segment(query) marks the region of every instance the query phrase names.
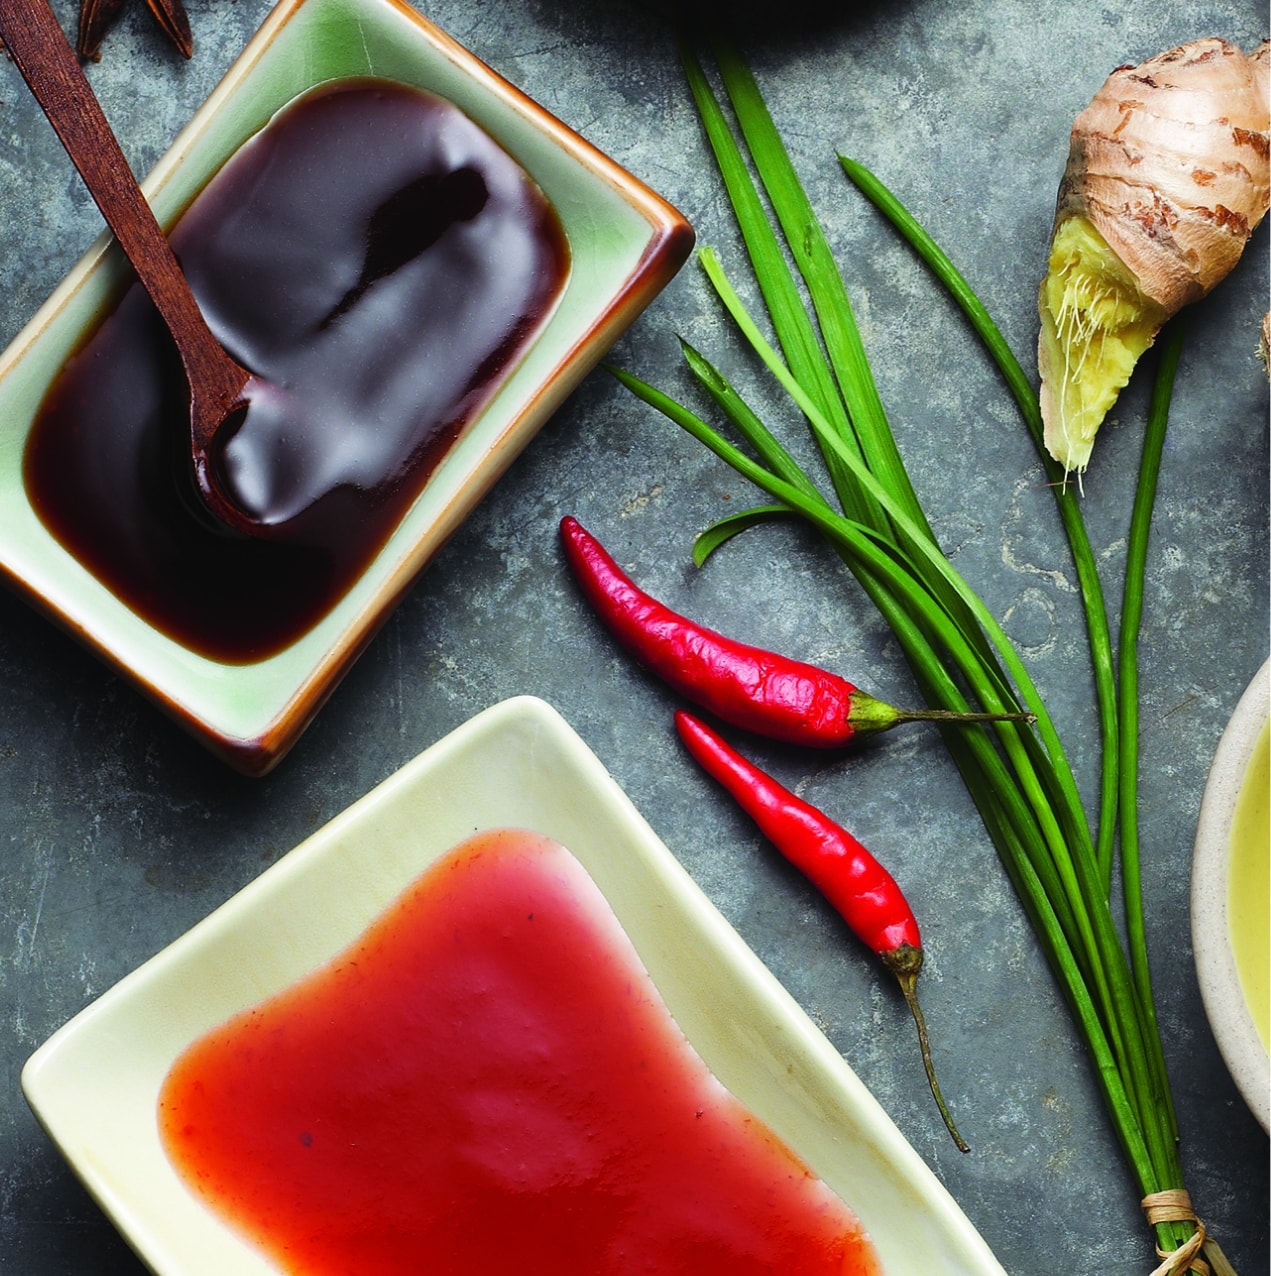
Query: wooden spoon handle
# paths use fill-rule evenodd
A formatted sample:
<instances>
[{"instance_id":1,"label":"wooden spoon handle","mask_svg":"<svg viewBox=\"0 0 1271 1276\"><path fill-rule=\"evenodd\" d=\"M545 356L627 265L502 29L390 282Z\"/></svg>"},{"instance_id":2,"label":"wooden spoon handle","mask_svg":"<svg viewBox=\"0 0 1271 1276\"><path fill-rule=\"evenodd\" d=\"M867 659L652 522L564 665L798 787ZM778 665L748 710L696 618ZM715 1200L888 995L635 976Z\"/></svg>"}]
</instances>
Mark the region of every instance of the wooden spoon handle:
<instances>
[{"instance_id":1,"label":"wooden spoon handle","mask_svg":"<svg viewBox=\"0 0 1271 1276\"><path fill-rule=\"evenodd\" d=\"M210 331L169 244L137 182L117 140L47 0L0 0L0 35L32 93L55 130L93 198L175 339L192 388L228 409L239 396L246 376Z\"/></svg>"}]
</instances>

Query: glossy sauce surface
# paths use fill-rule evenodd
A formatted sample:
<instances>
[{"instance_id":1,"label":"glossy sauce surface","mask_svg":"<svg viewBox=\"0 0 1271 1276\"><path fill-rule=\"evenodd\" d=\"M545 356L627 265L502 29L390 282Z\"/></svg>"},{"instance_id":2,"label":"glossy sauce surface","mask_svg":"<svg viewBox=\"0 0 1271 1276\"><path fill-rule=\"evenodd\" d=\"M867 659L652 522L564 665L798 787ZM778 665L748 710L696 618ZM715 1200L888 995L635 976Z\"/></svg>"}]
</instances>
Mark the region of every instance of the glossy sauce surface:
<instances>
[{"instance_id":1,"label":"glossy sauce surface","mask_svg":"<svg viewBox=\"0 0 1271 1276\"><path fill-rule=\"evenodd\" d=\"M185 212L171 238L211 327L236 358L275 389L226 442L220 465L236 503L277 538L235 541L192 513L185 383L169 337L139 285L132 287L63 371L41 409L24 459L28 491L40 516L59 541L142 617L197 652L234 663L264 658L297 638L333 605L383 543L472 415L487 401L556 303L568 269L568 252L558 220L539 189L492 138L448 102L404 85L364 80L323 87L292 103L232 157Z\"/></svg>"},{"instance_id":2,"label":"glossy sauce surface","mask_svg":"<svg viewBox=\"0 0 1271 1276\"><path fill-rule=\"evenodd\" d=\"M698 1276L879 1276L872 1248L848 1208L715 1080L681 1034L606 902L572 854L537 835L507 830L478 836L441 859L345 953L307 979L209 1034L178 1060L163 1089L159 1118L168 1153L193 1188L289 1273L435 1276L627 1276L646 1271Z\"/></svg>"}]
</instances>

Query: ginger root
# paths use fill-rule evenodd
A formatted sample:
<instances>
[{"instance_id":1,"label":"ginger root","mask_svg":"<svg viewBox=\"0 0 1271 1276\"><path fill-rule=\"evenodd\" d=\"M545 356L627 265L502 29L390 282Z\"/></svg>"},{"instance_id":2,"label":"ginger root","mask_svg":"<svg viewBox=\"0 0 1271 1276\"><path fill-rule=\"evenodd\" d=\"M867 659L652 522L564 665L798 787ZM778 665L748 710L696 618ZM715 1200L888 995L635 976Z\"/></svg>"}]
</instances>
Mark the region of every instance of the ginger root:
<instances>
[{"instance_id":1,"label":"ginger root","mask_svg":"<svg viewBox=\"0 0 1271 1276\"><path fill-rule=\"evenodd\" d=\"M1168 51L1137 66L1117 68L1073 124L1067 168L1059 189L1048 269L1038 297L1041 322L1038 355L1046 449L1069 472L1084 472L1100 424L1163 323L1179 309L1207 294L1235 266L1251 233L1267 211L1269 189L1268 42L1249 56L1223 40L1208 37Z\"/></svg>"}]
</instances>

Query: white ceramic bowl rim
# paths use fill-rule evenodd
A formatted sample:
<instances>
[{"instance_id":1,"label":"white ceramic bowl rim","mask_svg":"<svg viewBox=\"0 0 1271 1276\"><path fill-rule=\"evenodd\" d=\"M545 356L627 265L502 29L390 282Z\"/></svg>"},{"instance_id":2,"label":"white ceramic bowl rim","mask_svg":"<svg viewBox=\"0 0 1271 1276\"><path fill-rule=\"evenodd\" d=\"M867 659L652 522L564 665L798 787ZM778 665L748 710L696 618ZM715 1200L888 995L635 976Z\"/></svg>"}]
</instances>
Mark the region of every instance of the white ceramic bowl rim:
<instances>
[{"instance_id":1,"label":"white ceramic bowl rim","mask_svg":"<svg viewBox=\"0 0 1271 1276\"><path fill-rule=\"evenodd\" d=\"M1267 723L1271 693L1271 663L1264 663L1241 697L1217 747L1202 800L1193 857L1191 915L1195 961L1202 998L1219 1050L1240 1092L1264 1130L1271 1130L1271 1061L1247 1006L1229 939L1228 912L1228 877L1230 836L1236 804L1261 728Z\"/></svg>"}]
</instances>

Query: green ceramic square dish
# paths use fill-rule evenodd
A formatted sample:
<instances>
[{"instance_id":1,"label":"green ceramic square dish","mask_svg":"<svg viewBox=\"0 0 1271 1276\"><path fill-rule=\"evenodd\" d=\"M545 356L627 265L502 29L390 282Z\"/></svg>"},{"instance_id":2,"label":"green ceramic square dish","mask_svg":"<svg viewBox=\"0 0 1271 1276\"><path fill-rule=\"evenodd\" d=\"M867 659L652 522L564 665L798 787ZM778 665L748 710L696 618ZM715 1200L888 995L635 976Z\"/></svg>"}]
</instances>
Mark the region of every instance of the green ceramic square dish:
<instances>
[{"instance_id":1,"label":"green ceramic square dish","mask_svg":"<svg viewBox=\"0 0 1271 1276\"><path fill-rule=\"evenodd\" d=\"M521 827L567 846L604 895L683 1032L719 1080L843 1198L870 1235L887 1276L1004 1276L1003 1270L973 1226L840 1055L707 899L578 735L543 701L521 697L492 707L424 752L274 865L216 911L89 1006L36 1051L23 1071L23 1086L32 1108L86 1186L158 1276L268 1276L277 1270L188 1191L165 1156L158 1133L157 1099L168 1070L186 1047L217 1025L295 982L342 951L434 861L478 831Z\"/></svg>"},{"instance_id":2,"label":"green ceramic square dish","mask_svg":"<svg viewBox=\"0 0 1271 1276\"><path fill-rule=\"evenodd\" d=\"M523 357L447 456L378 556L326 618L277 655L248 664L222 664L170 640L119 601L48 533L30 504L22 476L23 451L34 416L52 380L124 280L126 267L106 236L78 264L0 359L0 569L17 589L134 682L148 696L234 767L250 774L264 773L283 756L418 573L587 371L675 273L690 251L693 232L674 209L408 7L393 0L283 0L143 185L162 223L170 223L233 152L286 104L312 86L345 77L379 76L429 90L461 107L529 172L556 208L569 244L570 270L558 305Z\"/></svg>"}]
</instances>

